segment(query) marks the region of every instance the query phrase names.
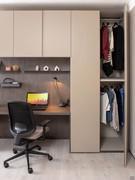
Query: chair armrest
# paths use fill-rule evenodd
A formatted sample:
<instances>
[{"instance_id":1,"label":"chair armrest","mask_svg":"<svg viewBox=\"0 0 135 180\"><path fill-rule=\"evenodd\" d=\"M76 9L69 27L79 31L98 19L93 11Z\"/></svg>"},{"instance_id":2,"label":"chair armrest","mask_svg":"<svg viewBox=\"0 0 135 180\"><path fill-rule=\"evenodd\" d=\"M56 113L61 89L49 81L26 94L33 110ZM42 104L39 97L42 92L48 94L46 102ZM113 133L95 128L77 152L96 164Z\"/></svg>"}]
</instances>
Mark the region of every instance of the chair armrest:
<instances>
[{"instance_id":1,"label":"chair armrest","mask_svg":"<svg viewBox=\"0 0 135 180\"><path fill-rule=\"evenodd\" d=\"M46 126L52 121L50 120L43 120L45 121L41 121L39 124L39 126L47 127Z\"/></svg>"},{"instance_id":2,"label":"chair armrest","mask_svg":"<svg viewBox=\"0 0 135 180\"><path fill-rule=\"evenodd\" d=\"M38 125L43 127L43 136L42 136L44 140L46 136L46 133L50 132L49 131L49 127L47 125L52 121L50 120L43 120L45 121L41 121Z\"/></svg>"}]
</instances>

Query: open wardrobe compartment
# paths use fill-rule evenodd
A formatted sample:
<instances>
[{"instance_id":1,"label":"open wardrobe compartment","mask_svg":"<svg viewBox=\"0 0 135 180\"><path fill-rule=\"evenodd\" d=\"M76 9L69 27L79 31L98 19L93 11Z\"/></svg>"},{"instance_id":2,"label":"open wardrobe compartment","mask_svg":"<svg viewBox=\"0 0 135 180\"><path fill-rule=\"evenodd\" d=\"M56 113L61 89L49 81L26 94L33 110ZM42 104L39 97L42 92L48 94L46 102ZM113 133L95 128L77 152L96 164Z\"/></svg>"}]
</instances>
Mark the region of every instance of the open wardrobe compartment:
<instances>
[{"instance_id":1,"label":"open wardrobe compartment","mask_svg":"<svg viewBox=\"0 0 135 180\"><path fill-rule=\"evenodd\" d=\"M126 164L127 154L127 149L128 129L127 124L128 126L128 104L127 100L128 92L128 69L127 48L127 18L126 7L123 13L117 17L101 17L100 22L100 152L124 152L125 165Z\"/></svg>"},{"instance_id":2,"label":"open wardrobe compartment","mask_svg":"<svg viewBox=\"0 0 135 180\"><path fill-rule=\"evenodd\" d=\"M71 16L71 125L71 145L70 143L71 152L119 152L124 153L124 163L126 164L127 160L128 138L128 103L127 99L128 95L128 68L127 39L127 7L123 7L125 8L116 13L110 12L105 12L86 10L82 10L72 11Z\"/></svg>"},{"instance_id":3,"label":"open wardrobe compartment","mask_svg":"<svg viewBox=\"0 0 135 180\"><path fill-rule=\"evenodd\" d=\"M101 151L104 152L113 152L117 151L122 152L124 151L124 137L125 119L124 106L125 106L124 102L125 96L125 90L124 83L118 82L107 82L103 83L102 81L101 85L100 94L100 108L101 132Z\"/></svg>"}]
</instances>

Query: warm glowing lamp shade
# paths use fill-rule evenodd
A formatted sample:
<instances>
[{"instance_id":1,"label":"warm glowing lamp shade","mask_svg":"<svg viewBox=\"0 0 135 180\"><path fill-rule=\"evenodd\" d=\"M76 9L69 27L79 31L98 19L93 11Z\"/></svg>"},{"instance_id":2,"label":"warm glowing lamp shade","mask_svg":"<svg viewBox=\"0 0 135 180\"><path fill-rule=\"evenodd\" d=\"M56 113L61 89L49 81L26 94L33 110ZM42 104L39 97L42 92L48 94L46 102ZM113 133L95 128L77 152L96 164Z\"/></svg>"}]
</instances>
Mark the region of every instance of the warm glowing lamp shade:
<instances>
[{"instance_id":1,"label":"warm glowing lamp shade","mask_svg":"<svg viewBox=\"0 0 135 180\"><path fill-rule=\"evenodd\" d=\"M66 102L64 101L61 94L59 85L61 84L57 77L52 78L55 80L55 86L57 93L57 94L59 98L59 102L60 100L59 105L60 107L64 107L69 106L69 99L66 100Z\"/></svg>"}]
</instances>

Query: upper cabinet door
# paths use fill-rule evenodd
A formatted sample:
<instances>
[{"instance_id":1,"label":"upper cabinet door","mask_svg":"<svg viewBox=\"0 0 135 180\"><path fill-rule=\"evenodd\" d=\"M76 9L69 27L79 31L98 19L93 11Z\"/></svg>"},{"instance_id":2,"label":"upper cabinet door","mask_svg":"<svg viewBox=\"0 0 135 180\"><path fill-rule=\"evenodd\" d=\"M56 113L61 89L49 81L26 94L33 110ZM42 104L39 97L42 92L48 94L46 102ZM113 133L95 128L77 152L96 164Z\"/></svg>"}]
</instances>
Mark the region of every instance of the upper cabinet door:
<instances>
[{"instance_id":1,"label":"upper cabinet door","mask_svg":"<svg viewBox=\"0 0 135 180\"><path fill-rule=\"evenodd\" d=\"M69 57L70 55L70 11L52 11L48 10L50 11L43 11L43 56L48 57Z\"/></svg>"},{"instance_id":2,"label":"upper cabinet door","mask_svg":"<svg viewBox=\"0 0 135 180\"><path fill-rule=\"evenodd\" d=\"M19 57L19 56L24 57L38 57L42 56L42 11L28 11L24 10L26 11L14 11L14 56Z\"/></svg>"},{"instance_id":3,"label":"upper cabinet door","mask_svg":"<svg viewBox=\"0 0 135 180\"><path fill-rule=\"evenodd\" d=\"M8 57L13 56L13 11L0 11L0 57Z\"/></svg>"}]
</instances>

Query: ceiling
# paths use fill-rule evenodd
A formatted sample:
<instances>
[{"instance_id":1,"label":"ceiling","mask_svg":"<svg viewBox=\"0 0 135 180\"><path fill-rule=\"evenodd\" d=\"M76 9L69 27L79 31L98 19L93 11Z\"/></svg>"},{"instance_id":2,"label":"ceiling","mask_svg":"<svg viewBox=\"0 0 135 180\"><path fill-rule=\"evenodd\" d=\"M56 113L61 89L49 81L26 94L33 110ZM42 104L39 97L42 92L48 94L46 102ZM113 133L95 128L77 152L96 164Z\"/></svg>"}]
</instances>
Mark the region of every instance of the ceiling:
<instances>
[{"instance_id":1,"label":"ceiling","mask_svg":"<svg viewBox=\"0 0 135 180\"><path fill-rule=\"evenodd\" d=\"M0 9L91 9L95 10L96 9L100 10L103 14L114 14L114 16L116 16L122 12L123 10L124 5L128 2L126 1L133 1L131 0L0 0Z\"/></svg>"},{"instance_id":2,"label":"ceiling","mask_svg":"<svg viewBox=\"0 0 135 180\"><path fill-rule=\"evenodd\" d=\"M76 6L89 6L93 7L98 6L98 7L103 6L101 7L111 5L111 6L113 5L122 6L129 0L0 0L0 6L6 7L13 6L11 7L32 6L39 6L48 7L65 6L69 6L67 7Z\"/></svg>"},{"instance_id":3,"label":"ceiling","mask_svg":"<svg viewBox=\"0 0 135 180\"><path fill-rule=\"evenodd\" d=\"M83 3L98 4L98 3L105 4L115 4L113 3L118 4L122 4L126 2L127 1L129 1L127 0L119 0L121 1L113 0L0 0L0 3L3 4L10 4L8 3L14 4L12 3L17 4L21 3L25 4L29 4L28 3L32 4L34 3L39 4L44 3L42 4L46 3L44 4L50 4L54 3L52 4L63 3L65 4L69 3L67 4L76 3ZM128 0L130 1L132 1L132 0Z\"/></svg>"}]
</instances>

